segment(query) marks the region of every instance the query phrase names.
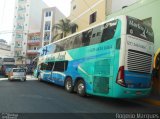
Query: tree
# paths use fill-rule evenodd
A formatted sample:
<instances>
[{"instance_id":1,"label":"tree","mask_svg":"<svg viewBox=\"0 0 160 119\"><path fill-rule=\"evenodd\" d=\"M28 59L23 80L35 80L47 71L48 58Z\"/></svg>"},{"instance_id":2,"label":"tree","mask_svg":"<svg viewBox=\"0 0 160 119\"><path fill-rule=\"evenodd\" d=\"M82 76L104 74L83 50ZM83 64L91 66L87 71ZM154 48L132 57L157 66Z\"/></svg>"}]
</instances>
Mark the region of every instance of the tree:
<instances>
[{"instance_id":1,"label":"tree","mask_svg":"<svg viewBox=\"0 0 160 119\"><path fill-rule=\"evenodd\" d=\"M69 33L73 33L77 31L76 30L78 27L78 25L74 23L70 23L72 22L68 19L67 18L60 20L59 23L58 23L54 25L53 25L52 29L53 33L55 30L59 30L62 32L60 33L57 32L53 38L52 41L56 40L54 39L58 37L61 38L66 37Z\"/></svg>"}]
</instances>

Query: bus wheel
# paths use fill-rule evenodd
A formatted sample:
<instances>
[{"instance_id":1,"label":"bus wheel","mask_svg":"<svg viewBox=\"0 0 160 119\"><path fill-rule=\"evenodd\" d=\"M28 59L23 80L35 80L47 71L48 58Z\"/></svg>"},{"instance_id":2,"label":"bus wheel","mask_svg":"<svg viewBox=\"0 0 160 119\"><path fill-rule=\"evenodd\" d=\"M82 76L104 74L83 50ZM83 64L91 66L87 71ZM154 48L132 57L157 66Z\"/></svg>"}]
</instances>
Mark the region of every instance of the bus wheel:
<instances>
[{"instance_id":1,"label":"bus wheel","mask_svg":"<svg viewBox=\"0 0 160 119\"><path fill-rule=\"evenodd\" d=\"M72 91L73 93L73 88L72 81L71 77L67 77L65 81L65 89L66 91L71 93Z\"/></svg>"},{"instance_id":2,"label":"bus wheel","mask_svg":"<svg viewBox=\"0 0 160 119\"><path fill-rule=\"evenodd\" d=\"M85 82L83 80L79 80L77 84L77 91L78 95L82 96L82 97L86 96L85 90L86 86L85 88Z\"/></svg>"}]
</instances>

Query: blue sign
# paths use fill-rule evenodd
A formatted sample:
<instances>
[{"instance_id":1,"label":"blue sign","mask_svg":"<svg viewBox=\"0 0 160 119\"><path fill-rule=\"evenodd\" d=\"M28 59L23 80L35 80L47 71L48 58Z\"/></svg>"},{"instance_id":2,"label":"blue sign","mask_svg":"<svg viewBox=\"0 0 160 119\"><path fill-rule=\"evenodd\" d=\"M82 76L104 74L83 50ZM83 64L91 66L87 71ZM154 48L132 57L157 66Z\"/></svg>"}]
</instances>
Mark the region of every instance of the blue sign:
<instances>
[{"instance_id":1,"label":"blue sign","mask_svg":"<svg viewBox=\"0 0 160 119\"><path fill-rule=\"evenodd\" d=\"M50 44L45 46L41 48L40 48L38 52L40 53L40 56L48 55L49 54L54 53L56 47L55 44Z\"/></svg>"}]
</instances>

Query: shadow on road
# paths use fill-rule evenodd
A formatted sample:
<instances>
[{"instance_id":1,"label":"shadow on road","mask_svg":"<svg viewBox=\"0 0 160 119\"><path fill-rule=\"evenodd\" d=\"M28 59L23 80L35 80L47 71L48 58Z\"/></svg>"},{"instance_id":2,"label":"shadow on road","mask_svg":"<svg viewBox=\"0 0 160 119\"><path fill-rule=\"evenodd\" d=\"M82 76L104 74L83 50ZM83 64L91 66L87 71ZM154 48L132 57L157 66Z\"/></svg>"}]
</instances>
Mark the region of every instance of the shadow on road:
<instances>
[{"instance_id":1,"label":"shadow on road","mask_svg":"<svg viewBox=\"0 0 160 119\"><path fill-rule=\"evenodd\" d=\"M96 103L101 103L105 105L108 105L118 107L127 107L131 108L140 107L145 107L145 105L140 102L137 102L138 99L121 99L117 98L105 97L101 97L90 95L84 97L80 97L79 94L78 96L76 92L74 92L69 95L71 95L75 97L75 96L84 100L88 100L93 101ZM54 84L49 82L42 81L39 83L43 83L52 88L55 88L52 90L58 89L56 90L60 90L66 93L67 93L64 88L65 87L58 86Z\"/></svg>"},{"instance_id":2,"label":"shadow on road","mask_svg":"<svg viewBox=\"0 0 160 119\"><path fill-rule=\"evenodd\" d=\"M60 102L64 102L65 103L60 106L69 107L67 106L70 104L75 108L78 110L82 111L82 110L87 112L87 108L91 112L95 110L95 112L103 111L105 112L104 108L105 110L106 108L108 112L114 112L114 110L118 111L119 112L125 112L129 110L135 112L140 111L144 112L146 111L150 112L152 107L152 109L156 109L156 110L160 109L160 107L156 107L150 106L143 103L134 99L119 99L104 97L89 96L83 97L78 96L75 92L73 93L67 93L64 88L65 87L58 86L54 84L47 82L40 82L37 80L27 80L26 82L16 81L8 81L7 79L5 80L1 80L0 83L0 87L1 89L5 87L10 88L10 90L20 91L19 92L19 93L24 95L26 99L35 99L37 103L37 100L41 102L45 101L55 105L59 104L60 105ZM84 107L85 105L85 109Z\"/></svg>"}]
</instances>

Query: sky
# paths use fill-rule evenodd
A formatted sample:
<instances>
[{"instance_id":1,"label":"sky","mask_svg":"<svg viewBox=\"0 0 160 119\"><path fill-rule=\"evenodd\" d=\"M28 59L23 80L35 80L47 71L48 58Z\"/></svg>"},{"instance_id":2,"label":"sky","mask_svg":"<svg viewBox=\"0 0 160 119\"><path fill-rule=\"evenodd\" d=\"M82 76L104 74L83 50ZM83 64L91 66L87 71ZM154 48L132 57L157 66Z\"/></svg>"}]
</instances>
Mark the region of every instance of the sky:
<instances>
[{"instance_id":1,"label":"sky","mask_svg":"<svg viewBox=\"0 0 160 119\"><path fill-rule=\"evenodd\" d=\"M12 39L12 33L11 33L13 29L14 12L15 4L15 0L0 0L0 39L4 39L5 40L10 44ZM53 7L56 6L65 16L69 16L70 12L70 6L71 0L43 0L49 7Z\"/></svg>"}]
</instances>

